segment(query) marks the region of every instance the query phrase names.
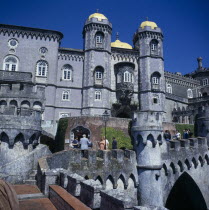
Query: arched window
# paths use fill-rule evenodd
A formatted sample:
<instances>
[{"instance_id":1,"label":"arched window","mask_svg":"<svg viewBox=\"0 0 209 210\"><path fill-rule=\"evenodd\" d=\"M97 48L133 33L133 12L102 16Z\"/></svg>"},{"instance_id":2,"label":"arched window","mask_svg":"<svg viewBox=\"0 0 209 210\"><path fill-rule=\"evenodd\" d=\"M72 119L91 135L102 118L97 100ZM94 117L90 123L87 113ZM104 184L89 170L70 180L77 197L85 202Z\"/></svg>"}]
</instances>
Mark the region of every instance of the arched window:
<instances>
[{"instance_id":1,"label":"arched window","mask_svg":"<svg viewBox=\"0 0 209 210\"><path fill-rule=\"evenodd\" d=\"M206 78L202 80L203 86L207 86L208 84L208 78Z\"/></svg>"},{"instance_id":2,"label":"arched window","mask_svg":"<svg viewBox=\"0 0 209 210\"><path fill-rule=\"evenodd\" d=\"M166 92L173 94L172 93L172 88L171 84L166 84Z\"/></svg>"},{"instance_id":3,"label":"arched window","mask_svg":"<svg viewBox=\"0 0 209 210\"><path fill-rule=\"evenodd\" d=\"M95 93L95 101L101 101L101 97L102 95L101 91L96 90Z\"/></svg>"},{"instance_id":4,"label":"arched window","mask_svg":"<svg viewBox=\"0 0 209 210\"><path fill-rule=\"evenodd\" d=\"M189 98L193 98L193 93L191 89L188 89L187 92L187 97Z\"/></svg>"},{"instance_id":5,"label":"arched window","mask_svg":"<svg viewBox=\"0 0 209 210\"><path fill-rule=\"evenodd\" d=\"M95 44L97 48L103 48L104 36L105 35L101 32L97 32L99 33L96 33L95 38Z\"/></svg>"},{"instance_id":6,"label":"arched window","mask_svg":"<svg viewBox=\"0 0 209 210\"><path fill-rule=\"evenodd\" d=\"M150 51L152 55L158 55L158 41L154 39L154 41L153 39L150 43Z\"/></svg>"},{"instance_id":7,"label":"arched window","mask_svg":"<svg viewBox=\"0 0 209 210\"><path fill-rule=\"evenodd\" d=\"M70 99L70 91L63 91L62 94L62 100L65 101L69 101Z\"/></svg>"},{"instance_id":8,"label":"arched window","mask_svg":"<svg viewBox=\"0 0 209 210\"><path fill-rule=\"evenodd\" d=\"M159 72L154 72L151 76L151 88L154 90L159 90L160 86L160 78L161 76Z\"/></svg>"},{"instance_id":9,"label":"arched window","mask_svg":"<svg viewBox=\"0 0 209 210\"><path fill-rule=\"evenodd\" d=\"M95 70L94 74L95 80L95 85L102 85L103 83L103 77L104 69L101 67L96 67Z\"/></svg>"},{"instance_id":10,"label":"arched window","mask_svg":"<svg viewBox=\"0 0 209 210\"><path fill-rule=\"evenodd\" d=\"M8 56L4 59L3 68L4 70L11 71L18 71L18 59L14 56Z\"/></svg>"},{"instance_id":11,"label":"arched window","mask_svg":"<svg viewBox=\"0 0 209 210\"><path fill-rule=\"evenodd\" d=\"M46 77L47 76L48 64L46 61L42 60L41 60L37 62L36 71L36 76Z\"/></svg>"},{"instance_id":12,"label":"arched window","mask_svg":"<svg viewBox=\"0 0 209 210\"><path fill-rule=\"evenodd\" d=\"M67 64L68 65L64 65L62 69L63 70L62 77L63 80L72 80L72 67L71 66Z\"/></svg>"},{"instance_id":13,"label":"arched window","mask_svg":"<svg viewBox=\"0 0 209 210\"><path fill-rule=\"evenodd\" d=\"M133 74L128 71L125 71L124 74L124 82L129 82L133 83Z\"/></svg>"}]
</instances>

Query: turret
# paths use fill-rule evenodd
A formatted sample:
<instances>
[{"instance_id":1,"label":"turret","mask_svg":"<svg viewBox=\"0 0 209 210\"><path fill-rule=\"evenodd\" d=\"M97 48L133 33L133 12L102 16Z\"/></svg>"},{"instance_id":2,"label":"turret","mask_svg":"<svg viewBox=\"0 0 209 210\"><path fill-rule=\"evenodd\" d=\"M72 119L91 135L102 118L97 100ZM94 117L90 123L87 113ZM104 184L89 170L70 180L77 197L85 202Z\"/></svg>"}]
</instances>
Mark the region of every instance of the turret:
<instances>
[{"instance_id":1,"label":"turret","mask_svg":"<svg viewBox=\"0 0 209 210\"><path fill-rule=\"evenodd\" d=\"M162 195L159 187L161 179L159 178L162 165L161 160L161 146L163 143L163 129L162 124L164 115L165 97L164 65L163 54L163 35L161 30L156 23L149 21L143 21L134 36L133 43L134 41L134 48L139 51L138 71L139 77L139 111L134 114L132 133L135 151L136 151L138 167L139 181L140 205L149 204L153 206L163 205L163 200L161 196L154 199L150 197L150 194ZM146 183L151 182L152 189L147 189Z\"/></svg>"},{"instance_id":2,"label":"turret","mask_svg":"<svg viewBox=\"0 0 209 210\"><path fill-rule=\"evenodd\" d=\"M86 21L83 29L84 47L85 56L84 63L83 91L82 112L83 115L101 115L106 109L110 109L110 93L109 91L111 83L111 74L110 70L111 56L111 39L112 25L106 17L102 14L98 13L93 13L95 14L90 15Z\"/></svg>"}]
</instances>

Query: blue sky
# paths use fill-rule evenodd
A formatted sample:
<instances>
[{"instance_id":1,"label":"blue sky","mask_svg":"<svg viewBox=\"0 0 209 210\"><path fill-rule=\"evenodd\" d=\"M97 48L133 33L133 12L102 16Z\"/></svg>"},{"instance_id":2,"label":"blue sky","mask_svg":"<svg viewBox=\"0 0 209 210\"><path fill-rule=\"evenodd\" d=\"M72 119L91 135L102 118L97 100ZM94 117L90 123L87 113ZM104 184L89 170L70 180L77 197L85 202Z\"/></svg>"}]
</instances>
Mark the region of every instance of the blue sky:
<instances>
[{"instance_id":1,"label":"blue sky","mask_svg":"<svg viewBox=\"0 0 209 210\"><path fill-rule=\"evenodd\" d=\"M1 0L1 8L0 23L7 24L50 29L60 31L65 35L61 45L63 47L75 48L82 49L83 45L82 34L83 24L90 14L94 13L97 9L107 17L113 25L113 30L112 39L114 42L116 32L119 32L121 41L127 42L132 45L132 38L134 33L142 21L146 20L146 16L151 21L156 22L159 27L163 30L164 36L164 48L165 70L173 72L178 72L187 73L196 69L197 65L196 58L200 56L203 58L203 67L209 67L209 0L131 0L127 1L109 0L86 1L78 0L61 0L57 1L47 0L37 0L31 1L27 0Z\"/></svg>"}]
</instances>

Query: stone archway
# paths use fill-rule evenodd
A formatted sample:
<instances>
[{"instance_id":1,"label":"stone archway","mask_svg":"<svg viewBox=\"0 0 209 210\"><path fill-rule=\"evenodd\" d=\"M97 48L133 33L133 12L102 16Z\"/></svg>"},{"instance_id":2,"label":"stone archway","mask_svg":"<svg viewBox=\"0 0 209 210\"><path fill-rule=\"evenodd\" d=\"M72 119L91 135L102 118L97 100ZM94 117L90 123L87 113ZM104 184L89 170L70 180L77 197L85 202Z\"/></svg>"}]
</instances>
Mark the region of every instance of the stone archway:
<instances>
[{"instance_id":1,"label":"stone archway","mask_svg":"<svg viewBox=\"0 0 209 210\"><path fill-rule=\"evenodd\" d=\"M165 207L172 210L182 209L187 210L195 210L199 209L203 210L207 210L207 208L206 203L200 190L198 186L192 178L187 172L184 172L178 179L174 185L167 199Z\"/></svg>"},{"instance_id":2,"label":"stone archway","mask_svg":"<svg viewBox=\"0 0 209 210\"><path fill-rule=\"evenodd\" d=\"M90 130L82 126L78 126L72 129L70 134L72 135L70 135L72 140L73 139L76 137L78 137L79 141L81 137L82 139L82 135L85 134L87 138L90 138Z\"/></svg>"}]
</instances>

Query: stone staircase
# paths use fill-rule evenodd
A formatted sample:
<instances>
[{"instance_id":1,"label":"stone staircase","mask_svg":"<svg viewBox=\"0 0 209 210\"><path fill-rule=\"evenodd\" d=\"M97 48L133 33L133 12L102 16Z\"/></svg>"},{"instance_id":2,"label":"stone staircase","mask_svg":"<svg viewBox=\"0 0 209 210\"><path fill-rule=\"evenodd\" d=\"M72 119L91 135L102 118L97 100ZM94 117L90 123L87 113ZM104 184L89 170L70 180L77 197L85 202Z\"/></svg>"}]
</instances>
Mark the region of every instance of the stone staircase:
<instances>
[{"instance_id":1,"label":"stone staircase","mask_svg":"<svg viewBox=\"0 0 209 210\"><path fill-rule=\"evenodd\" d=\"M24 184L31 185L36 185L37 183L36 178L37 170L33 170L29 176L29 179L25 180L24 179Z\"/></svg>"}]
</instances>

